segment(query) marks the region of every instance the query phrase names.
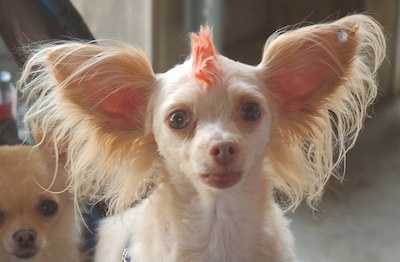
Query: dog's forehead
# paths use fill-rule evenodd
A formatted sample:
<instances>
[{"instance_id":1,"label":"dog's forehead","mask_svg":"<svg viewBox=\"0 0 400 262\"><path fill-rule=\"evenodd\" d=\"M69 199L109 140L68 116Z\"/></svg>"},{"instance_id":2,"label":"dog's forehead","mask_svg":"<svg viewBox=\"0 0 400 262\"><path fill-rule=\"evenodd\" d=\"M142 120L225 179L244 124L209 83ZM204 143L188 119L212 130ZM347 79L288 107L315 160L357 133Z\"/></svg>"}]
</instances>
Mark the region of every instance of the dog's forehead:
<instances>
[{"instance_id":1,"label":"dog's forehead","mask_svg":"<svg viewBox=\"0 0 400 262\"><path fill-rule=\"evenodd\" d=\"M7 188L13 193L13 186L23 188L27 186L33 190L40 192L44 190L37 185L38 184L45 188L52 184L52 190L63 190L65 187L65 178L64 173L60 171L56 173L56 167L52 161L56 159L48 158L47 157L48 152L43 152L37 148L23 145L18 146L4 146L0 148L0 184L9 185L14 185Z\"/></svg>"},{"instance_id":2,"label":"dog's forehead","mask_svg":"<svg viewBox=\"0 0 400 262\"><path fill-rule=\"evenodd\" d=\"M235 61L222 55L218 55L218 58L217 58L219 66L221 69L221 76L227 78L234 76L241 78L244 80L253 81L259 78L259 70L257 67L250 65L237 61Z\"/></svg>"},{"instance_id":3,"label":"dog's forehead","mask_svg":"<svg viewBox=\"0 0 400 262\"><path fill-rule=\"evenodd\" d=\"M193 62L189 59L183 63L176 66L165 73L158 75L160 86L168 88L171 87L174 89L188 88L194 92L198 92L200 90L206 93L213 93L211 90L229 86L231 81L246 83L256 85L262 84L259 69L256 67L232 60L222 55L218 55L216 60L217 60L219 70L219 76L212 84L199 81L193 74L193 70L192 66Z\"/></svg>"},{"instance_id":4,"label":"dog's forehead","mask_svg":"<svg viewBox=\"0 0 400 262\"><path fill-rule=\"evenodd\" d=\"M182 64L178 65L165 73L158 75L158 90L152 100L154 112L164 114L169 112L178 108L188 108L197 112L195 114L209 114L218 112L219 117L224 114L229 115L232 110L246 99L252 99L259 102L264 107L268 106L265 84L263 84L263 79L259 69L256 67L240 63L219 55L218 62L221 69L221 75L213 84L213 86L203 86L203 82L197 80L193 75L191 69L191 61L188 60Z\"/></svg>"}]
</instances>

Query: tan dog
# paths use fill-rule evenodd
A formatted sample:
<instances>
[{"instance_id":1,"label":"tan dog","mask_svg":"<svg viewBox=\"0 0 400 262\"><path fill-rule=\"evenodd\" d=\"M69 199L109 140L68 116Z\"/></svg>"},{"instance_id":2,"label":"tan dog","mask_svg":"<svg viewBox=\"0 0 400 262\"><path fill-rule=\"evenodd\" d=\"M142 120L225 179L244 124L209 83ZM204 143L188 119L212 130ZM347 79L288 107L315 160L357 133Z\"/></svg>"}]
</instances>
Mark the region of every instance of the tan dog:
<instances>
[{"instance_id":1,"label":"tan dog","mask_svg":"<svg viewBox=\"0 0 400 262\"><path fill-rule=\"evenodd\" d=\"M66 174L63 167L59 168L58 172L55 172L54 159L40 149L29 146L21 145L17 146L0 146L0 262L18 261L35 262L73 262L78 261L79 233L75 219L73 201L71 194L65 191L66 187Z\"/></svg>"},{"instance_id":2,"label":"tan dog","mask_svg":"<svg viewBox=\"0 0 400 262\"><path fill-rule=\"evenodd\" d=\"M121 219L113 217L102 223L96 257L97 261L113 262L120 261L124 252L137 262L167 261L171 262L196 261L242 262L247 261L289 262L297 260L293 250L293 238L283 213L275 200L276 191L285 196L287 207L296 207L305 197L311 204L321 196L326 182L354 143L361 128L369 106L378 94L375 78L377 70L385 55L385 41L380 24L366 15L352 15L333 22L278 32L267 41L260 64L255 66L240 63L218 54L214 47L210 28L205 27L192 36L190 57L183 63L162 74L155 74L143 53L129 45L117 44L68 42L63 44L43 46L33 54L24 68L19 86L26 94L31 106L25 118L35 128L39 128L67 154L73 188L76 195L109 200L111 210L124 211ZM144 198L142 202L131 209L132 204Z\"/></svg>"}]
</instances>

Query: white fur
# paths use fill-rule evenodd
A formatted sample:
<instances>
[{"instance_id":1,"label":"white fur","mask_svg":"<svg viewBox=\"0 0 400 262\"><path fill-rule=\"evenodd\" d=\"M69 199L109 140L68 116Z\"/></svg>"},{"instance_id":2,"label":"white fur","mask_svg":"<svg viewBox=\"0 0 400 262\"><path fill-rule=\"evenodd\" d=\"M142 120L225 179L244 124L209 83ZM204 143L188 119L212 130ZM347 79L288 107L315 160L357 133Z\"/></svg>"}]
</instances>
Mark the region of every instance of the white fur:
<instances>
[{"instance_id":1,"label":"white fur","mask_svg":"<svg viewBox=\"0 0 400 262\"><path fill-rule=\"evenodd\" d=\"M200 89L193 90L193 83L185 77L177 76L189 63L178 66L164 75L160 76L160 83L164 88L156 95L152 104L153 112L153 128L164 170L157 171L164 172L169 181L164 183L146 200L122 216L122 220L114 217L109 218L101 227L96 261L117 261L128 238L127 231L132 238L131 254L135 261L294 261L292 246L293 240L282 212L275 204L272 189L263 173L263 158L269 138L271 114L263 93L257 86L262 86L253 76L254 69L241 64L229 65L230 61L220 56L222 67L230 67L229 73L225 74L221 86L209 92L205 92ZM223 139L232 139L239 145L240 151L231 168L242 171L242 181L232 188L222 191L205 186L199 179L199 174L211 172L219 167L211 160L207 151L210 143ZM164 123L167 113L187 102L198 117L195 135L190 139L180 137ZM250 98L265 106L262 113L262 119L255 124L235 123L232 119L242 120L239 115L240 98ZM116 253L108 249L111 239L126 240L117 244ZM254 125L249 131L246 125ZM174 89L174 85L181 88Z\"/></svg>"}]
</instances>

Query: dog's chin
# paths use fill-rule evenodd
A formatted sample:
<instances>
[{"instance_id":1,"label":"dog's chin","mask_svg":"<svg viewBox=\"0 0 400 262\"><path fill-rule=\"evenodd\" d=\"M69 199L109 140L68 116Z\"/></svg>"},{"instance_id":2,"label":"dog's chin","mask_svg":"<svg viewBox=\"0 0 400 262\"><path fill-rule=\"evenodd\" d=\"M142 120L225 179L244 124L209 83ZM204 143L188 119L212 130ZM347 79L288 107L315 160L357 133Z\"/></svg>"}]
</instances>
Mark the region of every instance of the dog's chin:
<instances>
[{"instance_id":1,"label":"dog's chin","mask_svg":"<svg viewBox=\"0 0 400 262\"><path fill-rule=\"evenodd\" d=\"M230 188L234 186L240 182L242 178L242 176L241 172L235 171L227 171L229 172L214 173L202 174L201 177L201 181L208 186L217 189L226 189Z\"/></svg>"}]
</instances>

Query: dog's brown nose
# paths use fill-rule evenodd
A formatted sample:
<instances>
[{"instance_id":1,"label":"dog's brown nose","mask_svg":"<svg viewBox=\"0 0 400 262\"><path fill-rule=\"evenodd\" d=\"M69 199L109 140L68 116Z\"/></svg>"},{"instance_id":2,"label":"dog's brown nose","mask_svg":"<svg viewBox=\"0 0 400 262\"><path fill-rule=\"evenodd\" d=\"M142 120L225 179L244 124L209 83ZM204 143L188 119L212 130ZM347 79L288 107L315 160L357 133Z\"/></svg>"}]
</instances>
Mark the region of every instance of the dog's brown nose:
<instances>
[{"instance_id":1,"label":"dog's brown nose","mask_svg":"<svg viewBox=\"0 0 400 262\"><path fill-rule=\"evenodd\" d=\"M13 238L15 243L21 248L28 248L33 247L37 236L37 234L34 230L30 229L21 229L14 233Z\"/></svg>"},{"instance_id":2,"label":"dog's brown nose","mask_svg":"<svg viewBox=\"0 0 400 262\"><path fill-rule=\"evenodd\" d=\"M233 161L236 154L239 150L238 146L235 142L228 140L224 140L220 141L217 141L211 144L209 148L209 153L213 158L216 162L222 165L226 165L232 162Z\"/></svg>"}]
</instances>

